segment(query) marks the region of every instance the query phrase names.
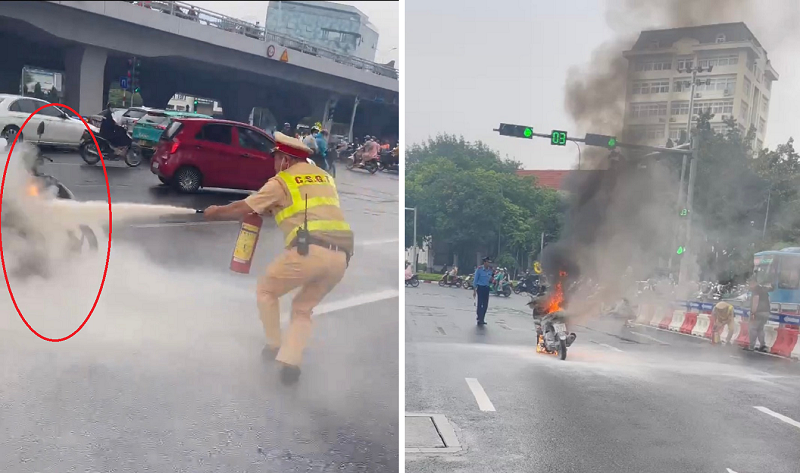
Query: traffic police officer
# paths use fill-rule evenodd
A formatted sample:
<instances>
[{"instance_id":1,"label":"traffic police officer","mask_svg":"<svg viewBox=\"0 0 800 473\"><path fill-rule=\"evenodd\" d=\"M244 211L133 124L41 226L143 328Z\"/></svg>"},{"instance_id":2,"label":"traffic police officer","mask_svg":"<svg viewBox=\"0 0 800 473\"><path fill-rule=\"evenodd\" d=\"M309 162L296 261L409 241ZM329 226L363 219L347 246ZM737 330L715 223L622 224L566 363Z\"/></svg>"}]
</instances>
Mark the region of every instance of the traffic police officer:
<instances>
[{"instance_id":1,"label":"traffic police officer","mask_svg":"<svg viewBox=\"0 0 800 473\"><path fill-rule=\"evenodd\" d=\"M239 219L252 212L274 216L277 225L284 233L285 251L272 262L258 283L257 292L258 307L267 342L262 354L275 357L282 365L281 378L284 383L294 383L299 376L302 354L310 335L312 310L342 279L355 246L353 234L340 209L338 195L334 181L327 173L307 161L312 151L299 140L277 132L275 136L276 144L273 152L276 175L257 192L242 200L223 206L211 206L203 212L207 220L230 220ZM301 288L292 301L291 323L282 340L280 326L279 298L297 287ZM307 232L304 228L307 214Z\"/></svg>"}]
</instances>

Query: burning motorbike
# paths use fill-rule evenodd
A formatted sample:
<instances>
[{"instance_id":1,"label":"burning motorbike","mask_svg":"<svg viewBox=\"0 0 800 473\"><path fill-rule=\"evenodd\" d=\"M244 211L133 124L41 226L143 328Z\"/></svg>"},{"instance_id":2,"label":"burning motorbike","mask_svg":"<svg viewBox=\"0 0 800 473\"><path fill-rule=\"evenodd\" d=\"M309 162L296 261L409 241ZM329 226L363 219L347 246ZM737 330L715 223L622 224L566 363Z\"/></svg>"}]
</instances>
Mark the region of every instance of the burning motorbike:
<instances>
[{"instance_id":1,"label":"burning motorbike","mask_svg":"<svg viewBox=\"0 0 800 473\"><path fill-rule=\"evenodd\" d=\"M74 200L74 194L56 178L42 172L40 168L45 160L52 162L38 147L32 159L22 160L28 162L26 180L21 195L12 191L7 194L5 205L3 205L1 222L4 235L8 235L8 248L10 259L15 260L10 266L10 273L24 277L34 275L45 277L49 275L52 261L48 245L48 232L35 222L37 216L30 214L49 199ZM98 248L98 240L91 228L85 225L78 225L77 228L65 229L67 249L70 253L79 253L85 248L96 252ZM41 137L44 133L45 124L41 122L36 133ZM12 140L6 144L9 151Z\"/></svg>"},{"instance_id":2,"label":"burning motorbike","mask_svg":"<svg viewBox=\"0 0 800 473\"><path fill-rule=\"evenodd\" d=\"M576 339L576 334L568 332L566 321L566 314L563 310L564 294L561 280L555 286L551 295L531 296L531 300L527 305L532 311L537 334L537 353L556 355L562 360L566 359L568 349Z\"/></svg>"}]
</instances>

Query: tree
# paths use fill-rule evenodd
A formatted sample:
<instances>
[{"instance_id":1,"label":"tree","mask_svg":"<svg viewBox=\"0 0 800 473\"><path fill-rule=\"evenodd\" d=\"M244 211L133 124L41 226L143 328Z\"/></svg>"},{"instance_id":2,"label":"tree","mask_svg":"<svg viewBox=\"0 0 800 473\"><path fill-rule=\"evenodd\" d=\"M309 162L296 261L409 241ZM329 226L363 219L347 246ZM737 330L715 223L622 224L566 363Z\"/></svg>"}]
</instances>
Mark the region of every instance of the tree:
<instances>
[{"instance_id":1,"label":"tree","mask_svg":"<svg viewBox=\"0 0 800 473\"><path fill-rule=\"evenodd\" d=\"M452 251L465 261L471 261L478 251L490 251L498 258L504 254L515 260L515 267L537 246L542 231L557 233L561 221L558 215L560 199L555 191L537 188L533 178L522 179L513 172L519 168L519 162L500 159L498 155L480 142L470 143L461 138L445 135L440 135L423 145L413 145L407 155L407 164L406 189L406 206L418 208L418 246L427 236L436 241L449 244ZM406 215L406 247L413 246L413 214L409 211Z\"/></svg>"}]
</instances>

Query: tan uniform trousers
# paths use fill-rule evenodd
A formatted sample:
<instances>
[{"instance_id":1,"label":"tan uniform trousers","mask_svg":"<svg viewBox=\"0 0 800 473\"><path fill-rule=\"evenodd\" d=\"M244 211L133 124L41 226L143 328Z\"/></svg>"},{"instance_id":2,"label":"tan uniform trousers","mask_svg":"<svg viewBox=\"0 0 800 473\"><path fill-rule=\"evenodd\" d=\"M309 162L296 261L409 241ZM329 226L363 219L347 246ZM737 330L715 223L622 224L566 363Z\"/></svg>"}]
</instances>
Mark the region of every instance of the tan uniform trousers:
<instances>
[{"instance_id":1,"label":"tan uniform trousers","mask_svg":"<svg viewBox=\"0 0 800 473\"><path fill-rule=\"evenodd\" d=\"M712 344L719 344L721 341L721 337L724 327L727 326L728 328L727 339L726 341L729 345L731 340L734 333L735 329L734 317L731 317L727 320L715 320L714 326L712 334Z\"/></svg>"},{"instance_id":2,"label":"tan uniform trousers","mask_svg":"<svg viewBox=\"0 0 800 473\"><path fill-rule=\"evenodd\" d=\"M308 255L303 256L299 255L296 248L284 251L267 269L266 274L259 279L257 290L258 307L268 345L279 350L276 359L281 362L299 367L302 360L302 355L311 333L312 325L311 317L313 308L338 284L343 277L347 266L345 253L310 244ZM301 288L292 301L291 322L282 340L281 337L279 298L297 287Z\"/></svg>"}]
</instances>

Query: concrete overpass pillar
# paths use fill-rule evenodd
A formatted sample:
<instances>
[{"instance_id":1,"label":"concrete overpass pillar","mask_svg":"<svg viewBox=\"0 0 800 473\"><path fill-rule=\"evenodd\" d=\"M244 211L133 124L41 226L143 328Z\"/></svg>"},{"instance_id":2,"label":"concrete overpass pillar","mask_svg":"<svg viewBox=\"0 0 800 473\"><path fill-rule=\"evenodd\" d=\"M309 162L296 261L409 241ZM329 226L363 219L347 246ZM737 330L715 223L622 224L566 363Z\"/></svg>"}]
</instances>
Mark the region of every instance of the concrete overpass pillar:
<instances>
[{"instance_id":1,"label":"concrete overpass pillar","mask_svg":"<svg viewBox=\"0 0 800 473\"><path fill-rule=\"evenodd\" d=\"M65 60L65 103L82 115L88 115L97 113L104 109L103 97L104 85L104 75L107 58L107 51L102 49L90 46L77 46L67 50Z\"/></svg>"},{"instance_id":2,"label":"concrete overpass pillar","mask_svg":"<svg viewBox=\"0 0 800 473\"><path fill-rule=\"evenodd\" d=\"M257 99L257 91L243 84L236 84L240 86L233 89L226 90L220 98L225 119L246 123L249 123L250 116Z\"/></svg>"}]
</instances>

